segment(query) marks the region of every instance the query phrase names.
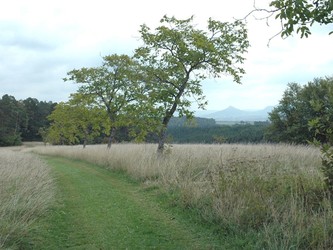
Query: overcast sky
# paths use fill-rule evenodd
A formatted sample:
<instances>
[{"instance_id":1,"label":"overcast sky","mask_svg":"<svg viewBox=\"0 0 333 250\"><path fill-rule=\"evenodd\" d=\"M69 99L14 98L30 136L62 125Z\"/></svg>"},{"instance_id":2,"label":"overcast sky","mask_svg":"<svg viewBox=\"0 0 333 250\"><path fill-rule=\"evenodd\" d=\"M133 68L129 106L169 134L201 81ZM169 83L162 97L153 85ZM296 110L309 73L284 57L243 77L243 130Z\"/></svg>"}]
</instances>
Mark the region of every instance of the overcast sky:
<instances>
[{"instance_id":1,"label":"overcast sky","mask_svg":"<svg viewBox=\"0 0 333 250\"><path fill-rule=\"evenodd\" d=\"M67 101L69 94L75 92L76 85L62 80L67 72L75 68L100 66L102 56L115 53L132 55L134 50L141 44L138 33L141 24L145 23L152 28L156 27L164 14L181 19L195 15L195 22L203 28L209 17L222 21L230 21L234 18L242 18L252 10L253 0L207 0L203 1L189 0L120 0L116 1L100 0L89 1L63 0L52 1L38 0L12 0L2 2L0 10L0 96L6 94L13 95L17 99L33 97L43 101ZM268 40L280 30L278 24L272 19L267 26L265 21L258 21L249 16L248 21L249 38L251 47L245 56L247 60L244 66L246 73L242 80L242 85L235 84L228 76L217 79L206 80L203 84L204 93L209 103L206 109L219 110L232 106L243 109L259 109L278 104L288 83L293 82L304 84L316 77L333 76L333 36L328 35L329 30L333 30L332 26L317 27L309 39L301 39L296 36L283 40L279 37L273 39L267 48ZM256 5L265 7L269 0L258 0Z\"/></svg>"}]
</instances>

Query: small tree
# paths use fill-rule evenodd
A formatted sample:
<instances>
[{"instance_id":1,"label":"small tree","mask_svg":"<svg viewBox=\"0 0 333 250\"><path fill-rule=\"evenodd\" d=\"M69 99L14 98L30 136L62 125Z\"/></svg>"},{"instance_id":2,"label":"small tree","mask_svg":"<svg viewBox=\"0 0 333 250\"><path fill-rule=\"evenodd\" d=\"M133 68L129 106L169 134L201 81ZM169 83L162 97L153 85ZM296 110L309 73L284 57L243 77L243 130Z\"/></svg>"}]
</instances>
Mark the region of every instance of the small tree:
<instances>
[{"instance_id":1,"label":"small tree","mask_svg":"<svg viewBox=\"0 0 333 250\"><path fill-rule=\"evenodd\" d=\"M326 143L330 141L329 134L333 120L332 78L320 78L314 80L306 85L302 86L296 83L290 83L284 93L279 105L273 109L269 116L271 123L268 127L265 136L267 140L278 142L301 143L305 144L315 138L321 143ZM317 130L313 129L309 130L309 125Z\"/></svg>"},{"instance_id":2,"label":"small tree","mask_svg":"<svg viewBox=\"0 0 333 250\"><path fill-rule=\"evenodd\" d=\"M79 130L77 126L77 113L71 106L64 102L60 102L55 108L55 110L47 117L51 123L50 127L47 131L47 135L46 137L49 142L53 144L75 144L79 143L81 134L80 136Z\"/></svg>"},{"instance_id":3,"label":"small tree","mask_svg":"<svg viewBox=\"0 0 333 250\"><path fill-rule=\"evenodd\" d=\"M314 135L309 132L308 127L308 121L312 118L312 114L309 111L309 97L304 96L302 86L296 83L289 83L287 88L284 93L282 98L279 102L279 105L275 107L269 115L271 123L268 127L266 132L265 137L268 141L280 142L299 143L306 143Z\"/></svg>"},{"instance_id":4,"label":"small tree","mask_svg":"<svg viewBox=\"0 0 333 250\"><path fill-rule=\"evenodd\" d=\"M173 17L164 16L161 20L162 25L158 27L153 31L145 25L141 26L140 32L144 45L137 49L135 56L145 68L146 77L148 89L150 90L149 101L154 107L154 116L161 121L158 130L158 136L159 138L158 149L159 154L163 152L166 135L167 126L172 116L177 112L182 116L190 117L194 114L188 110L191 105L190 98L195 98L198 104L199 108L203 108L206 104L201 85L201 81L209 77L219 77L223 74L227 74L232 76L235 82L240 83L241 76L246 72L239 66L245 61L242 54L246 52L249 45L247 38L247 32L243 23L239 21L231 23L215 21L209 18L206 32L197 28L193 25L193 17L185 20L179 20Z\"/></svg>"},{"instance_id":5,"label":"small tree","mask_svg":"<svg viewBox=\"0 0 333 250\"><path fill-rule=\"evenodd\" d=\"M109 125L107 115L105 111L97 107L89 107L77 102L75 99L71 99L68 103L59 103L56 108L48 118L51 122L50 128L46 131L41 130L42 134L44 132L45 139L52 143L59 144L76 144L82 141L83 143L83 147L85 147L88 141L93 139L101 134L109 131Z\"/></svg>"},{"instance_id":6,"label":"small tree","mask_svg":"<svg viewBox=\"0 0 333 250\"><path fill-rule=\"evenodd\" d=\"M90 105L95 105L100 108L102 108L107 112L110 128L108 144L108 148L111 148L111 144L117 128L131 124L131 115L133 112L139 98L142 92L142 86L138 76L139 65L127 55L112 55L103 57L103 66L92 68L82 68L78 70L74 69L68 73L68 78L64 78L65 81L72 81L81 85L77 92L77 96L84 102Z\"/></svg>"}]
</instances>

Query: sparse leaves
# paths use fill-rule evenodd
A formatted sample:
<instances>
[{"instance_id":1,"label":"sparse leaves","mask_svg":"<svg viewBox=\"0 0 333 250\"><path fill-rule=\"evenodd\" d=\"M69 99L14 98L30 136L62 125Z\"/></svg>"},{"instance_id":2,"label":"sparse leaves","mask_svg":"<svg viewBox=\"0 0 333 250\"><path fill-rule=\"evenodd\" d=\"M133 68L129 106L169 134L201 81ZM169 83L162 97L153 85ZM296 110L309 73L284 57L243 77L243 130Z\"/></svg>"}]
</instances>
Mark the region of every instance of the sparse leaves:
<instances>
[{"instance_id":1,"label":"sparse leaves","mask_svg":"<svg viewBox=\"0 0 333 250\"><path fill-rule=\"evenodd\" d=\"M269 7L265 8L258 8L256 5L256 0L254 0L254 8L244 19L256 12L260 12L264 13L264 16L259 18L255 17L256 19L261 20L265 19L268 26L269 20L273 16L281 22L281 30L268 41L270 41L276 36L280 35L284 38L291 36L295 33L299 34L301 38L308 37L311 33L312 24L327 25L332 24L333 20L333 0L318 0L314 1L310 0L275 0L270 2ZM333 34L332 30L329 35Z\"/></svg>"},{"instance_id":2,"label":"sparse leaves","mask_svg":"<svg viewBox=\"0 0 333 250\"><path fill-rule=\"evenodd\" d=\"M282 29L281 36L286 37L290 36L293 32L300 34L301 38L307 37L311 34L310 27L315 23L322 25L326 25L333 22L333 4L331 0L319 0L315 1L303 0L278 0L270 2L270 6L275 10L271 10L278 14L276 14L276 18L281 20L283 31ZM328 33L331 34L332 32Z\"/></svg>"}]
</instances>

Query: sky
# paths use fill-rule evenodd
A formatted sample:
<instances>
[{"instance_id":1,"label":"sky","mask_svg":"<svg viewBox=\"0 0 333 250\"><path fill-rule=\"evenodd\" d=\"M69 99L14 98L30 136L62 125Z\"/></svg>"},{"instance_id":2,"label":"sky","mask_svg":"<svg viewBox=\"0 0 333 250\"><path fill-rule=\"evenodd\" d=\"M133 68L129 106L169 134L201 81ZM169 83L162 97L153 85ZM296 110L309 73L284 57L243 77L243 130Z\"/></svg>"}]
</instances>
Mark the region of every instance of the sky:
<instances>
[{"instance_id":1,"label":"sky","mask_svg":"<svg viewBox=\"0 0 333 250\"><path fill-rule=\"evenodd\" d=\"M51 1L39 0L12 0L2 2L0 10L0 97L7 93L17 99L36 98L41 101L66 102L70 94L75 92L77 85L62 80L70 70L101 65L102 57L111 54L122 54L133 55L134 50L142 44L139 34L140 25L144 23L151 28L157 27L163 15L174 16L179 19L184 19L194 15L194 21L200 28L204 28L209 17L221 21L231 21L245 17L253 8L253 0L207 0L203 1L191 0L121 0L117 1L99 0L90 1L64 0ZM298 35L284 39L276 36L268 45L269 39L279 32L279 23L272 19L267 24L265 20L257 20L251 16L247 18L250 47L245 55L246 60L243 66L246 72L240 85L232 81L232 77L223 75L217 79L207 79L202 83L204 94L208 102L207 110L221 110L231 106L247 110L262 109L268 106L276 106L290 82L305 84L317 77L333 76L333 35L329 36L329 31L333 30L332 26L315 26L312 35L306 39L300 39ZM266 7L270 0L257 0L255 4L259 7Z\"/></svg>"}]
</instances>

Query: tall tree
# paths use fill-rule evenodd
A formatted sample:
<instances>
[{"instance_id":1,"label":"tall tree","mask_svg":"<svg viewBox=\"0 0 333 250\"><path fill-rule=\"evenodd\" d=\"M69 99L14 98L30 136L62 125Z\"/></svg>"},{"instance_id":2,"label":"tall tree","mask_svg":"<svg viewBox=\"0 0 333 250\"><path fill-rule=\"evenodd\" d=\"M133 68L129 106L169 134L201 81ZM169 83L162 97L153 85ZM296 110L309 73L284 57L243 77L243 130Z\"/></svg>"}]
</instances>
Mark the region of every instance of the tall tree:
<instances>
[{"instance_id":1,"label":"tall tree","mask_svg":"<svg viewBox=\"0 0 333 250\"><path fill-rule=\"evenodd\" d=\"M112 139L113 139L117 128L131 124L131 115L136 104L136 101L142 92L142 82L139 80L138 75L139 65L127 55L120 55L114 54L112 55L103 57L103 65L99 67L75 69L69 72L67 78L64 78L65 81L72 81L81 85L80 86L77 93L84 102L90 105L96 105L97 107L104 108L107 113L110 125L108 148L111 148Z\"/></svg>"},{"instance_id":2,"label":"tall tree","mask_svg":"<svg viewBox=\"0 0 333 250\"><path fill-rule=\"evenodd\" d=\"M159 141L158 146L158 152L163 153L167 126L172 116L177 112L181 115L189 117L194 114L188 110L191 105L190 98L195 98L200 108L204 107L206 103L202 90L201 81L209 77L219 77L223 74L227 74L232 76L235 82L240 83L244 71L240 66L244 61L243 53L245 53L249 45L247 38L247 30L242 22L236 21L232 23L216 21L211 19L208 20L207 30L197 29L193 23L193 17L185 20L179 20L174 17L170 17L164 16L161 20L161 25L153 31L145 25L141 26L140 32L144 45L137 49L135 56L145 68L146 75L148 78L148 87L150 90L149 100L155 108L155 114L161 123L158 130Z\"/></svg>"},{"instance_id":3,"label":"tall tree","mask_svg":"<svg viewBox=\"0 0 333 250\"><path fill-rule=\"evenodd\" d=\"M26 128L27 124L27 116L23 104L15 99L15 97L7 95L4 95L0 100L0 146L6 146L21 145L21 131Z\"/></svg>"},{"instance_id":4,"label":"tall tree","mask_svg":"<svg viewBox=\"0 0 333 250\"><path fill-rule=\"evenodd\" d=\"M48 115L50 115L54 108L56 104L51 102L38 101L37 99L28 97L30 98L28 98L22 101L25 111L27 115L27 125L25 129L23 129L22 133L22 137L23 141L39 141L42 139L40 134L39 133L40 128L47 127L49 126L49 122L47 118Z\"/></svg>"}]
</instances>

